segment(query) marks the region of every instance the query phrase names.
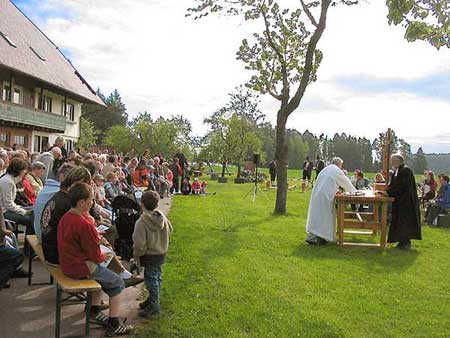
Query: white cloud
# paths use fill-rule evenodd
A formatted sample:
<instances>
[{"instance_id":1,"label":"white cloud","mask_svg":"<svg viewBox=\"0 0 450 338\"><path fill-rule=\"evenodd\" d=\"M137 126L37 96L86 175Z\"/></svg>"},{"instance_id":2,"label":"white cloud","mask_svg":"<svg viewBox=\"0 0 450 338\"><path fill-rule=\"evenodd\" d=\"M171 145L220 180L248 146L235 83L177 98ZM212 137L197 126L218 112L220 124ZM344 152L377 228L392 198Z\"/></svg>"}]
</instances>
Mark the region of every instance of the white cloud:
<instances>
[{"instance_id":1,"label":"white cloud","mask_svg":"<svg viewBox=\"0 0 450 338\"><path fill-rule=\"evenodd\" d=\"M193 122L195 132L202 133L204 128L201 123L204 117L226 103L228 92L249 78L241 63L235 60L235 53L243 36L250 37L251 30L232 19L213 17L198 21L185 17L186 9L193 1L167 0L117 0L113 2L106 0L89 1L79 0L42 0L46 6L65 6L72 15L67 18L49 18L42 29L59 45L70 50L74 63L93 86L99 86L106 93L118 87L131 114L146 110L162 115L183 114ZM330 9L328 25L320 46L325 55L319 74L319 81L308 88L302 106L290 117L289 126L332 135L336 132L348 132L372 138L388 127L393 127L399 135L416 145L426 142L436 142L450 123L450 102L419 98L406 93L367 95L337 86L333 81L336 77L362 74L375 78L413 79L441 71L450 70L450 54L448 50L437 51L424 42L408 43L404 40L402 28L387 25L385 1L377 1L348 8L341 6ZM272 98L264 98L262 108L273 123L278 106ZM433 121L423 123L431 113ZM441 149L450 151L450 145L446 144ZM297 1L285 0L297 6Z\"/></svg>"}]
</instances>

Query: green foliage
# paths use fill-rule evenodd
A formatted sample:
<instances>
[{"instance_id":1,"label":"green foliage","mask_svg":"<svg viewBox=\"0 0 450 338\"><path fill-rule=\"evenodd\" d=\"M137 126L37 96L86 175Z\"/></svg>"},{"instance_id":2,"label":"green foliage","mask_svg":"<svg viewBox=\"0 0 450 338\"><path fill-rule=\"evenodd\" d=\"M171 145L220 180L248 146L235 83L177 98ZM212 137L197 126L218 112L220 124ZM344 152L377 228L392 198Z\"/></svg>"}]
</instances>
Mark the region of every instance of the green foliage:
<instances>
[{"instance_id":1,"label":"green foliage","mask_svg":"<svg viewBox=\"0 0 450 338\"><path fill-rule=\"evenodd\" d=\"M80 120L80 137L77 143L76 144L77 147L81 149L87 149L91 146L96 144L97 138L100 133L95 127L93 123L89 121L83 116L82 116Z\"/></svg>"},{"instance_id":2,"label":"green foliage","mask_svg":"<svg viewBox=\"0 0 450 338\"><path fill-rule=\"evenodd\" d=\"M250 197L244 198L251 185L221 184L209 181L208 190L218 194L201 198L194 196L175 196L169 217L175 230L171 238L167 262L164 267L161 302L163 314L159 320L143 321L137 330L136 338L215 337L249 338L334 337L360 338L411 337L446 337L450 329L450 308L447 303L450 292L450 246L448 229L423 226L423 241L413 241L413 250L405 251L389 248L383 251L376 249L339 247L333 244L320 247L309 247L305 242L305 227L310 193L300 194L299 187L289 193L288 204L289 214L282 217L274 216L270 207L275 198L275 190L265 191L270 201L259 195L253 204ZM373 241L369 236L355 236L352 240ZM289 176L298 178L301 173L289 171Z\"/></svg>"},{"instance_id":3,"label":"green foliage","mask_svg":"<svg viewBox=\"0 0 450 338\"><path fill-rule=\"evenodd\" d=\"M408 41L422 40L426 41L438 49L444 46L450 49L450 2L447 0L387 0L387 4L389 11L388 19L390 24L398 25L401 24L406 28L405 37Z\"/></svg>"},{"instance_id":4,"label":"green foliage","mask_svg":"<svg viewBox=\"0 0 450 338\"><path fill-rule=\"evenodd\" d=\"M98 136L98 143L102 144L104 138L108 130L113 126L118 125L125 126L127 122L128 116L126 112L126 107L117 89L112 92L107 98L101 92L99 88L97 91L98 96L105 102L106 107L92 104L86 104L82 106L82 113L85 118L94 124L94 126L100 133Z\"/></svg>"},{"instance_id":5,"label":"green foliage","mask_svg":"<svg viewBox=\"0 0 450 338\"><path fill-rule=\"evenodd\" d=\"M104 143L105 145L114 149L119 152L126 153L130 151L133 147L136 149L135 145L137 144L137 139L135 135L130 128L122 125L115 125L110 128L107 132L104 139Z\"/></svg>"},{"instance_id":6,"label":"green foliage","mask_svg":"<svg viewBox=\"0 0 450 338\"><path fill-rule=\"evenodd\" d=\"M229 118L219 117L217 128L211 131L205 139L205 145L202 151L203 156L209 160L221 162L231 162L240 166L255 153L260 153L261 149L261 142L258 137L254 126L251 121L235 113ZM238 170L238 177L240 173Z\"/></svg>"},{"instance_id":7,"label":"green foliage","mask_svg":"<svg viewBox=\"0 0 450 338\"><path fill-rule=\"evenodd\" d=\"M420 147L417 152L414 156L414 160L413 169L415 174L421 174L426 170L428 169L427 159L426 158L422 148Z\"/></svg>"},{"instance_id":8,"label":"green foliage","mask_svg":"<svg viewBox=\"0 0 450 338\"><path fill-rule=\"evenodd\" d=\"M182 148L185 153L188 154L192 151L190 134L192 129L190 122L181 116L175 116L168 118L160 117L154 120L149 113L145 112L144 114L140 114L134 119L130 125L130 127L133 132L137 136L136 147L139 151L143 151L144 149L148 149L152 152L157 153L161 152L167 155L175 153L178 148Z\"/></svg>"}]
</instances>

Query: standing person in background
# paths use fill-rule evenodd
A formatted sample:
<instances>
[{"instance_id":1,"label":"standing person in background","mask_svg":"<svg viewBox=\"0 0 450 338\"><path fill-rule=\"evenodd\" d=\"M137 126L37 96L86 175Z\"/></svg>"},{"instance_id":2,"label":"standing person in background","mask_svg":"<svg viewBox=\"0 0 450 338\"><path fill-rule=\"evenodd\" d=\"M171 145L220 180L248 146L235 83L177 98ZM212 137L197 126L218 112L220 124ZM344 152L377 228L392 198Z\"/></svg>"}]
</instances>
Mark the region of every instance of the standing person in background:
<instances>
[{"instance_id":1,"label":"standing person in background","mask_svg":"<svg viewBox=\"0 0 450 338\"><path fill-rule=\"evenodd\" d=\"M54 165L56 160L60 159L62 156L62 150L58 147L53 147L50 151L40 154L35 160L41 162L45 165L46 169L44 176L41 178L44 184L47 179L53 179L53 181L56 177L56 173L54 169Z\"/></svg>"},{"instance_id":2,"label":"standing person in background","mask_svg":"<svg viewBox=\"0 0 450 338\"><path fill-rule=\"evenodd\" d=\"M309 156L307 156L303 164L303 174L302 187L301 185L302 191L300 192L304 193L306 190L307 185L310 185L312 181L311 180L313 167L314 167L313 163L310 161Z\"/></svg>"},{"instance_id":3,"label":"standing person in background","mask_svg":"<svg viewBox=\"0 0 450 338\"><path fill-rule=\"evenodd\" d=\"M175 192L177 195L180 191L180 178L182 175L182 169L179 163L179 159L176 157L174 157L173 161L170 165L169 167L173 174L173 187L172 192Z\"/></svg>"},{"instance_id":4,"label":"standing person in background","mask_svg":"<svg viewBox=\"0 0 450 338\"><path fill-rule=\"evenodd\" d=\"M276 167L276 162L275 160L271 160L269 164L269 171L271 179L271 186L273 186L275 185L275 181L277 172Z\"/></svg>"},{"instance_id":5,"label":"standing person in background","mask_svg":"<svg viewBox=\"0 0 450 338\"><path fill-rule=\"evenodd\" d=\"M117 156L113 155L110 155L107 161L107 162L102 169L101 173L103 177L105 177L106 178L109 173L114 172L116 171L117 165Z\"/></svg>"},{"instance_id":6,"label":"standing person in background","mask_svg":"<svg viewBox=\"0 0 450 338\"><path fill-rule=\"evenodd\" d=\"M324 169L325 165L324 161L320 159L320 156L317 156L316 161L316 180L318 176L323 169Z\"/></svg>"},{"instance_id":7,"label":"standing person in background","mask_svg":"<svg viewBox=\"0 0 450 338\"><path fill-rule=\"evenodd\" d=\"M173 156L179 159L179 164L181 167L182 171L181 180L183 180L186 175L187 177L187 173L185 172L187 169L189 165L185 156L183 153L181 148L179 148L177 153Z\"/></svg>"},{"instance_id":8,"label":"standing person in background","mask_svg":"<svg viewBox=\"0 0 450 338\"><path fill-rule=\"evenodd\" d=\"M57 172L61 166L63 164L67 161L68 153L65 147L64 146L64 138L60 136L58 136L55 140L55 142L53 146L47 150L51 152L53 148L59 148L61 151L61 157L55 159L52 170L55 178Z\"/></svg>"}]
</instances>

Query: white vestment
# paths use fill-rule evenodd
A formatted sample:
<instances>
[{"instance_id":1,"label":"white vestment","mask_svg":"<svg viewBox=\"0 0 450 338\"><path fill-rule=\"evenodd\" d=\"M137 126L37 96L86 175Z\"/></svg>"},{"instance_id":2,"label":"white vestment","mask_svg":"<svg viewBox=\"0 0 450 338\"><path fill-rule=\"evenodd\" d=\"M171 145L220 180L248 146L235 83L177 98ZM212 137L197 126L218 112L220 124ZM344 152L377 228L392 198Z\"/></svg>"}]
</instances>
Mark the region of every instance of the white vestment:
<instances>
[{"instance_id":1,"label":"white vestment","mask_svg":"<svg viewBox=\"0 0 450 338\"><path fill-rule=\"evenodd\" d=\"M309 206L306 230L309 233L315 235L328 241L336 241L336 232L335 228L336 220L335 195L339 187L343 188L345 191L354 192L356 191L350 180L338 166L331 164L322 170L317 178L311 197Z\"/></svg>"}]
</instances>

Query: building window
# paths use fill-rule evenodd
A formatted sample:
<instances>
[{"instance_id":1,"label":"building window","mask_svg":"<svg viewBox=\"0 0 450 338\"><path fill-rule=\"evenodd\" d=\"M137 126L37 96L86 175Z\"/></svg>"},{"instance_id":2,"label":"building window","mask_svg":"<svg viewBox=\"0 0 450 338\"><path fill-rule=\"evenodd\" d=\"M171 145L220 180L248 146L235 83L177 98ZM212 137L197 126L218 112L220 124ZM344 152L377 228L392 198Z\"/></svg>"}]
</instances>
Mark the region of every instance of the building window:
<instances>
[{"instance_id":1,"label":"building window","mask_svg":"<svg viewBox=\"0 0 450 338\"><path fill-rule=\"evenodd\" d=\"M39 93L39 105L40 109L41 109L47 112L52 112L52 98L44 94L43 101L41 96Z\"/></svg>"},{"instance_id":2,"label":"building window","mask_svg":"<svg viewBox=\"0 0 450 338\"><path fill-rule=\"evenodd\" d=\"M47 148L48 150L50 146L49 143L49 138L45 136L42 136L41 141L41 150L43 151L47 151Z\"/></svg>"},{"instance_id":3,"label":"building window","mask_svg":"<svg viewBox=\"0 0 450 338\"><path fill-rule=\"evenodd\" d=\"M8 85L4 85L3 87L3 91L2 98L4 101L9 101L10 93L10 87Z\"/></svg>"},{"instance_id":4,"label":"building window","mask_svg":"<svg viewBox=\"0 0 450 338\"><path fill-rule=\"evenodd\" d=\"M62 110L62 115L66 117L69 121L75 121L75 108L74 104L68 103L66 105L64 110L64 102L62 102L62 107L61 112Z\"/></svg>"},{"instance_id":5,"label":"building window","mask_svg":"<svg viewBox=\"0 0 450 338\"><path fill-rule=\"evenodd\" d=\"M72 150L73 150L73 141L71 140L66 140L65 145L65 147L67 151L68 152Z\"/></svg>"},{"instance_id":6,"label":"building window","mask_svg":"<svg viewBox=\"0 0 450 338\"><path fill-rule=\"evenodd\" d=\"M7 132L0 131L0 146L8 146L8 142L9 136Z\"/></svg>"},{"instance_id":7,"label":"building window","mask_svg":"<svg viewBox=\"0 0 450 338\"><path fill-rule=\"evenodd\" d=\"M7 41L9 45L15 48L17 48L16 44L13 41L9 36L4 33L0 31L0 36L1 36Z\"/></svg>"},{"instance_id":8,"label":"building window","mask_svg":"<svg viewBox=\"0 0 450 338\"><path fill-rule=\"evenodd\" d=\"M16 135L13 137L13 141L12 143L18 146L25 148L27 148L27 136L25 135Z\"/></svg>"},{"instance_id":9,"label":"building window","mask_svg":"<svg viewBox=\"0 0 450 338\"><path fill-rule=\"evenodd\" d=\"M17 104L22 104L23 102L23 98L22 89L17 87L14 87L13 102Z\"/></svg>"},{"instance_id":10,"label":"building window","mask_svg":"<svg viewBox=\"0 0 450 338\"><path fill-rule=\"evenodd\" d=\"M21 87L15 86L14 87L14 91L12 99L12 102L18 104L22 104L23 102L23 91ZM4 83L3 88L2 99L5 101L10 101L10 96L11 92L9 84Z\"/></svg>"},{"instance_id":11,"label":"building window","mask_svg":"<svg viewBox=\"0 0 450 338\"><path fill-rule=\"evenodd\" d=\"M36 152L41 152L41 136L35 135L34 138L34 142L33 151Z\"/></svg>"}]
</instances>

